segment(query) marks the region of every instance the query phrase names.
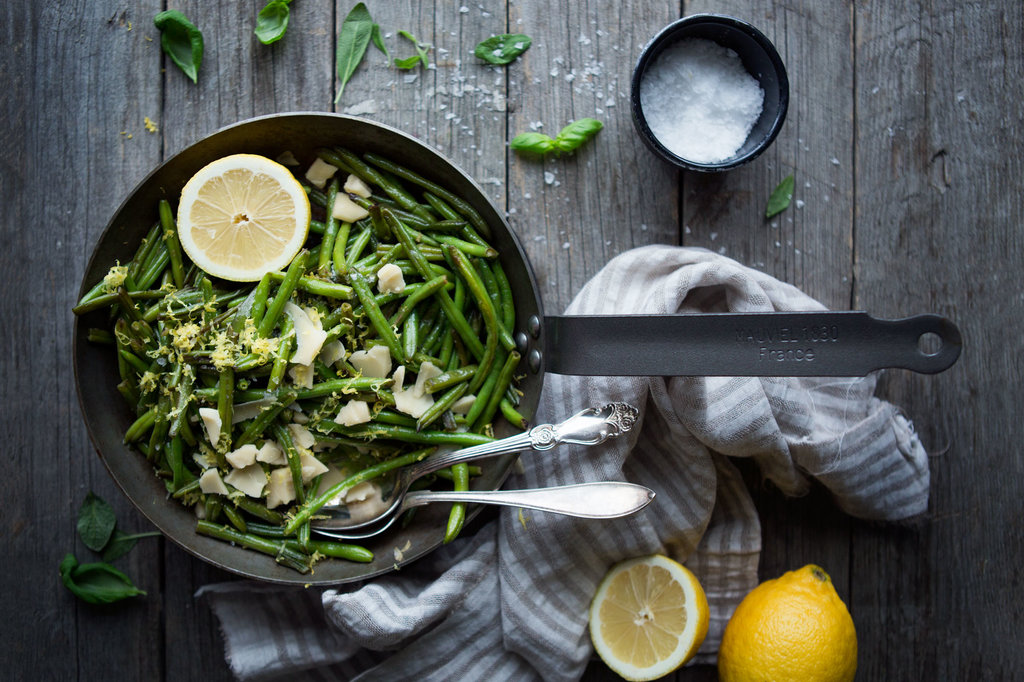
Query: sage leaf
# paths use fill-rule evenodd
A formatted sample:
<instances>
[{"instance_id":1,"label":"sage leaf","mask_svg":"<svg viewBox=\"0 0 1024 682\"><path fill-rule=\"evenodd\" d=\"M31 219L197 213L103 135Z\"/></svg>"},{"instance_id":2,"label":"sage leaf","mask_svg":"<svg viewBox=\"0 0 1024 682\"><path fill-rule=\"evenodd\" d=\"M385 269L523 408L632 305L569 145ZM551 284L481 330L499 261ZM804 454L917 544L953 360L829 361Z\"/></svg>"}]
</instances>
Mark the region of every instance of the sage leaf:
<instances>
[{"instance_id":1,"label":"sage leaf","mask_svg":"<svg viewBox=\"0 0 1024 682\"><path fill-rule=\"evenodd\" d=\"M769 219L780 213L788 208L792 199L795 184L794 175L792 174L783 179L771 194L766 205L765 217Z\"/></svg>"},{"instance_id":2,"label":"sage leaf","mask_svg":"<svg viewBox=\"0 0 1024 682\"><path fill-rule=\"evenodd\" d=\"M261 43L269 45L283 38L287 29L290 14L289 5L290 0L273 0L263 7L258 14L254 33Z\"/></svg>"},{"instance_id":3,"label":"sage leaf","mask_svg":"<svg viewBox=\"0 0 1024 682\"><path fill-rule=\"evenodd\" d=\"M391 63L391 56L386 46L379 24L374 23L371 35L371 40L378 50L384 54L388 62Z\"/></svg>"},{"instance_id":4,"label":"sage leaf","mask_svg":"<svg viewBox=\"0 0 1024 682\"><path fill-rule=\"evenodd\" d=\"M338 92L334 101L340 101L345 87L363 58L372 36L374 23L370 14L363 2L358 2L346 17L339 33L336 60L336 69L340 83Z\"/></svg>"},{"instance_id":5,"label":"sage leaf","mask_svg":"<svg viewBox=\"0 0 1024 682\"><path fill-rule=\"evenodd\" d=\"M60 563L60 572L63 583L71 592L84 601L94 604L104 604L111 603L135 596L146 595L145 591L138 589L126 575L109 564L100 562L80 565L74 555L68 553Z\"/></svg>"},{"instance_id":6,"label":"sage leaf","mask_svg":"<svg viewBox=\"0 0 1024 682\"><path fill-rule=\"evenodd\" d=\"M559 150L569 152L578 148L603 128L603 123L597 119L589 118L581 118L567 125L560 131L555 140L555 144Z\"/></svg>"},{"instance_id":7,"label":"sage leaf","mask_svg":"<svg viewBox=\"0 0 1024 682\"><path fill-rule=\"evenodd\" d=\"M507 65L513 61L531 46L532 40L529 36L522 34L501 34L489 38L479 43L474 50L474 55L482 60L495 65Z\"/></svg>"},{"instance_id":8,"label":"sage leaf","mask_svg":"<svg viewBox=\"0 0 1024 682\"><path fill-rule=\"evenodd\" d=\"M511 141L510 146L514 151L527 152L537 154L543 154L556 149L555 141L547 135L541 133L531 132L518 135Z\"/></svg>"},{"instance_id":9,"label":"sage leaf","mask_svg":"<svg viewBox=\"0 0 1024 682\"><path fill-rule=\"evenodd\" d=\"M102 551L110 539L116 524L116 518L112 508L106 501L89 491L79 510L77 524L77 530L84 544L90 549L97 552Z\"/></svg>"},{"instance_id":10,"label":"sage leaf","mask_svg":"<svg viewBox=\"0 0 1024 682\"><path fill-rule=\"evenodd\" d=\"M420 63L425 68L429 68L428 50L431 45L422 43L408 31L400 30L399 35L412 42L417 53L416 55L407 58L394 60L394 65L400 69L413 69Z\"/></svg>"},{"instance_id":11,"label":"sage leaf","mask_svg":"<svg viewBox=\"0 0 1024 682\"><path fill-rule=\"evenodd\" d=\"M193 82L197 84L198 73L202 60L204 48L202 32L193 24L179 10L168 10L158 13L154 18L154 24L161 34L161 46L163 51Z\"/></svg>"}]
</instances>

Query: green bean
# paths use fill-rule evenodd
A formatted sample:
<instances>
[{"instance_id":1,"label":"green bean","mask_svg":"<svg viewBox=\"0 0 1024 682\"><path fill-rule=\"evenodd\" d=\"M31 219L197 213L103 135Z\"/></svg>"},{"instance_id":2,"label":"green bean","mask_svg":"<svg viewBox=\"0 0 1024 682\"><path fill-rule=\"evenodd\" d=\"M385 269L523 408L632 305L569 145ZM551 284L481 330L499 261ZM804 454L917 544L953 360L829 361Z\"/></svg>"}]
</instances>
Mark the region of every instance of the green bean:
<instances>
[{"instance_id":1,"label":"green bean","mask_svg":"<svg viewBox=\"0 0 1024 682\"><path fill-rule=\"evenodd\" d=\"M266 507L266 506L246 497L240 497L234 501L236 506L240 509L255 517L260 518L270 523L278 525L283 525L285 519L284 515Z\"/></svg>"},{"instance_id":2,"label":"green bean","mask_svg":"<svg viewBox=\"0 0 1024 682\"><path fill-rule=\"evenodd\" d=\"M445 545L455 539L460 533L465 521L466 513L466 504L462 502L455 502L451 507L443 541ZM467 464L463 462L450 466L453 478L453 489L457 492L469 490L469 473Z\"/></svg>"},{"instance_id":3,"label":"green bean","mask_svg":"<svg viewBox=\"0 0 1024 682\"><path fill-rule=\"evenodd\" d=\"M310 558L292 548L288 547L285 541L273 541L253 534L240 532L233 528L216 524L209 521L201 520L197 522L196 529L197 533L239 545L274 557L276 561L302 573L307 573L310 569Z\"/></svg>"},{"instance_id":4,"label":"green bean","mask_svg":"<svg viewBox=\"0 0 1024 682\"><path fill-rule=\"evenodd\" d=\"M446 276L439 276L425 282L419 286L407 296L398 310L389 320L389 324L393 326L398 326L403 324L405 320L417 305L426 298L432 295L442 288L446 287L449 280Z\"/></svg>"},{"instance_id":5,"label":"green bean","mask_svg":"<svg viewBox=\"0 0 1024 682\"><path fill-rule=\"evenodd\" d=\"M394 330L384 316L374 298L366 279L361 275L353 272L348 275L349 282L356 294L377 334L388 347L392 357L399 363L405 363L406 357L402 345L399 341Z\"/></svg>"},{"instance_id":6,"label":"green bean","mask_svg":"<svg viewBox=\"0 0 1024 682\"><path fill-rule=\"evenodd\" d=\"M125 360L135 369L141 374L143 374L149 370L149 366L131 351L122 348L119 352L121 357Z\"/></svg>"},{"instance_id":7,"label":"green bean","mask_svg":"<svg viewBox=\"0 0 1024 682\"><path fill-rule=\"evenodd\" d=\"M446 189L406 168L377 155L372 153L368 153L364 155L367 161L382 169L419 186L448 202L457 211L466 218L484 235L489 235L489 227L479 213L467 202Z\"/></svg>"},{"instance_id":8,"label":"green bean","mask_svg":"<svg viewBox=\"0 0 1024 682\"><path fill-rule=\"evenodd\" d=\"M468 387L467 383L462 383L453 387L438 399L420 416L416 422L416 429L419 431L429 426L439 417L451 407L466 391Z\"/></svg>"},{"instance_id":9,"label":"green bean","mask_svg":"<svg viewBox=\"0 0 1024 682\"><path fill-rule=\"evenodd\" d=\"M255 441L278 415L296 399L295 389L279 389L274 404L269 408L264 410L252 420L235 441L233 445L235 449Z\"/></svg>"},{"instance_id":10,"label":"green bean","mask_svg":"<svg viewBox=\"0 0 1024 682\"><path fill-rule=\"evenodd\" d=\"M181 249L175 220L169 202L165 199L161 199L159 203L159 213L163 234L163 239L167 247L173 281L176 288L181 289L184 283L184 272Z\"/></svg>"},{"instance_id":11,"label":"green bean","mask_svg":"<svg viewBox=\"0 0 1024 682\"><path fill-rule=\"evenodd\" d=\"M331 180L327 193L326 222L318 260L318 269L322 274L326 274L329 264L333 258L334 246L339 231L339 221L333 214L335 203L338 195L339 185L337 177Z\"/></svg>"},{"instance_id":12,"label":"green bean","mask_svg":"<svg viewBox=\"0 0 1024 682\"><path fill-rule=\"evenodd\" d=\"M124 436L124 443L132 443L137 441L152 429L157 417L157 408L153 407L138 417L129 427Z\"/></svg>"},{"instance_id":13,"label":"green bean","mask_svg":"<svg viewBox=\"0 0 1024 682\"><path fill-rule=\"evenodd\" d=\"M327 281L308 276L300 276L295 285L295 289L323 297L332 299L347 300L353 298L353 292L351 288L342 284ZM272 272L269 275L270 279L277 282L283 282L287 275L286 273Z\"/></svg>"},{"instance_id":14,"label":"green bean","mask_svg":"<svg viewBox=\"0 0 1024 682\"><path fill-rule=\"evenodd\" d=\"M271 372L268 380L267 390L274 391L278 389L287 369L288 361L291 357L296 344L295 336L293 332L294 326L290 317L285 317L282 321L277 352L275 353Z\"/></svg>"},{"instance_id":15,"label":"green bean","mask_svg":"<svg viewBox=\"0 0 1024 682\"><path fill-rule=\"evenodd\" d=\"M295 533L302 524L308 522L313 515L334 498L340 496L360 483L374 479L392 470L403 467L421 460L433 452L435 448L425 448L416 450L379 463L369 467L341 481L300 506L293 515L284 525L285 534L289 535Z\"/></svg>"},{"instance_id":16,"label":"green bean","mask_svg":"<svg viewBox=\"0 0 1024 682\"><path fill-rule=\"evenodd\" d=\"M436 239L442 244L452 246L456 248L465 254L482 258L492 259L497 258L498 252L492 247L473 243L455 237L445 236L440 236Z\"/></svg>"},{"instance_id":17,"label":"green bean","mask_svg":"<svg viewBox=\"0 0 1024 682\"><path fill-rule=\"evenodd\" d=\"M446 219L431 223L425 228L426 231L447 233L459 231L468 224L466 221L461 219Z\"/></svg>"},{"instance_id":18,"label":"green bean","mask_svg":"<svg viewBox=\"0 0 1024 682\"><path fill-rule=\"evenodd\" d=\"M417 431L413 428L393 425L373 424L356 427L346 427L332 422L324 421L319 424L321 430L325 429L329 432L336 433L353 438L368 440L390 439L402 442L427 445L453 445L468 446L491 442L493 439L478 433L458 432L451 433L442 431Z\"/></svg>"},{"instance_id":19,"label":"green bean","mask_svg":"<svg viewBox=\"0 0 1024 682\"><path fill-rule=\"evenodd\" d=\"M298 389L295 396L299 400L306 400L338 394L349 394L355 391L369 390L375 392L381 388L392 383L391 378L368 377L362 376L358 377L342 378L313 384L311 388Z\"/></svg>"},{"instance_id":20,"label":"green bean","mask_svg":"<svg viewBox=\"0 0 1024 682\"><path fill-rule=\"evenodd\" d=\"M322 236L326 230L326 226L324 222L316 220L310 220L309 227L309 232Z\"/></svg>"},{"instance_id":21,"label":"green bean","mask_svg":"<svg viewBox=\"0 0 1024 682\"><path fill-rule=\"evenodd\" d=\"M343 172L349 174L353 174L353 171L349 165L333 150L323 148L317 150L317 156L324 161L333 165Z\"/></svg>"},{"instance_id":22,"label":"green bean","mask_svg":"<svg viewBox=\"0 0 1024 682\"><path fill-rule=\"evenodd\" d=\"M372 562L374 558L373 552L361 546L352 544L331 541L311 540L308 544L309 551L316 552L323 555L356 562L367 563ZM298 543L294 541L286 541L286 546L298 548Z\"/></svg>"},{"instance_id":23,"label":"green bean","mask_svg":"<svg viewBox=\"0 0 1024 682\"><path fill-rule=\"evenodd\" d=\"M266 311L272 274L268 272L262 276L255 289L249 315L255 325L258 328L264 317Z\"/></svg>"},{"instance_id":24,"label":"green bean","mask_svg":"<svg viewBox=\"0 0 1024 682\"><path fill-rule=\"evenodd\" d=\"M409 428L416 428L416 419L406 415L386 410L381 410L374 418L374 423L402 426Z\"/></svg>"},{"instance_id":25,"label":"green bean","mask_svg":"<svg viewBox=\"0 0 1024 682\"><path fill-rule=\"evenodd\" d=\"M507 398L503 398L499 403L499 407L506 420L516 428L524 430L528 427L528 422L524 416L520 414Z\"/></svg>"},{"instance_id":26,"label":"green bean","mask_svg":"<svg viewBox=\"0 0 1024 682\"><path fill-rule=\"evenodd\" d=\"M500 261L495 260L490 263L490 266L498 287L500 302L501 316L501 320L505 329L510 330L514 329L515 325L515 313L514 300L511 289L510 283Z\"/></svg>"},{"instance_id":27,"label":"green bean","mask_svg":"<svg viewBox=\"0 0 1024 682\"><path fill-rule=\"evenodd\" d=\"M231 433L233 418L233 406L235 382L235 373L233 368L227 367L219 371L217 401L217 408L219 417L221 421L221 436L218 443L211 444L218 450L229 448L232 442Z\"/></svg>"},{"instance_id":28,"label":"green bean","mask_svg":"<svg viewBox=\"0 0 1024 682\"><path fill-rule=\"evenodd\" d=\"M174 418L171 422L169 429L169 435L173 437L177 436L187 422L188 410L187 408L193 394L192 390L194 379L191 371L184 374L184 380L179 382L177 387L178 393L178 397L175 408Z\"/></svg>"},{"instance_id":29,"label":"green bean","mask_svg":"<svg viewBox=\"0 0 1024 682\"><path fill-rule=\"evenodd\" d=\"M81 315L119 302L119 293L101 294L72 308L72 312L77 315ZM142 300L163 299L167 294L167 292L159 290L129 291L125 290L130 301Z\"/></svg>"},{"instance_id":30,"label":"green bean","mask_svg":"<svg viewBox=\"0 0 1024 682\"><path fill-rule=\"evenodd\" d=\"M482 357L484 353L484 345L473 332L461 311L457 309L451 298L443 288L434 293L441 305L451 325L458 333L471 352L477 357ZM404 246L410 258L424 280L431 279L432 270L427 262L411 239L406 229L387 209L381 209L382 213L398 239Z\"/></svg>"},{"instance_id":31,"label":"green bean","mask_svg":"<svg viewBox=\"0 0 1024 682\"><path fill-rule=\"evenodd\" d=\"M487 376L496 355L498 344L498 328L496 314L491 301L482 283L467 258L457 249L450 245L445 245L446 253L455 265L458 272L462 277L482 316L487 332L485 348L484 352L480 359L479 366L476 374L470 382L469 390L472 394L482 385Z\"/></svg>"},{"instance_id":32,"label":"green bean","mask_svg":"<svg viewBox=\"0 0 1024 682\"><path fill-rule=\"evenodd\" d=\"M416 354L419 343L418 338L418 314L413 310L407 317L403 323L402 328L402 345L403 353L405 358L411 358Z\"/></svg>"},{"instance_id":33,"label":"green bean","mask_svg":"<svg viewBox=\"0 0 1024 682\"><path fill-rule=\"evenodd\" d=\"M162 229L161 223L157 221L153 225L148 233L143 239L132 260L128 266L127 277L135 281L137 281L157 241L159 240ZM104 284L101 280L100 285Z\"/></svg>"},{"instance_id":34,"label":"green bean","mask_svg":"<svg viewBox=\"0 0 1024 682\"><path fill-rule=\"evenodd\" d=\"M486 405L477 418L476 422L471 422L471 428L476 430L492 421L507 388L511 383L516 368L520 359L520 354L515 351L509 353L498 375L491 392L487 397ZM482 396L478 396L477 400L480 400Z\"/></svg>"},{"instance_id":35,"label":"green bean","mask_svg":"<svg viewBox=\"0 0 1024 682\"><path fill-rule=\"evenodd\" d=\"M467 381L474 375L477 369L477 365L468 365L452 370L446 371L439 375L425 381L424 386L427 392L433 393Z\"/></svg>"},{"instance_id":36,"label":"green bean","mask_svg":"<svg viewBox=\"0 0 1024 682\"><path fill-rule=\"evenodd\" d=\"M380 172L349 151L341 149L334 149L341 160L351 168L352 172L368 183L378 186L390 197L396 201L402 209L413 212L429 222L431 217L406 190L396 183L391 181Z\"/></svg>"},{"instance_id":37,"label":"green bean","mask_svg":"<svg viewBox=\"0 0 1024 682\"><path fill-rule=\"evenodd\" d=\"M301 504L305 501L305 491L302 476L302 466L299 452L295 445L290 432L285 426L276 422L272 427L272 431L278 443L285 453L297 501Z\"/></svg>"},{"instance_id":38,"label":"green bean","mask_svg":"<svg viewBox=\"0 0 1024 682\"><path fill-rule=\"evenodd\" d=\"M148 289L159 277L168 264L170 259L170 254L165 242L158 239L152 250L142 271L136 279L136 285L134 289L139 290Z\"/></svg>"},{"instance_id":39,"label":"green bean","mask_svg":"<svg viewBox=\"0 0 1024 682\"><path fill-rule=\"evenodd\" d=\"M369 242L373 232L365 229L355 236L350 245L346 257L346 261L349 267L353 266L357 261L359 256Z\"/></svg>"},{"instance_id":40,"label":"green bean","mask_svg":"<svg viewBox=\"0 0 1024 682\"><path fill-rule=\"evenodd\" d=\"M280 284L272 302L268 304L266 313L258 328L259 336L268 337L275 327L285 305L289 300L300 278L304 274L306 260L309 252L303 249L291 262Z\"/></svg>"},{"instance_id":41,"label":"green bean","mask_svg":"<svg viewBox=\"0 0 1024 682\"><path fill-rule=\"evenodd\" d=\"M350 222L342 221L339 226L338 233L335 240L332 252L332 259L335 272L339 275L343 275L347 273L349 265L346 259L345 254L352 225Z\"/></svg>"}]
</instances>

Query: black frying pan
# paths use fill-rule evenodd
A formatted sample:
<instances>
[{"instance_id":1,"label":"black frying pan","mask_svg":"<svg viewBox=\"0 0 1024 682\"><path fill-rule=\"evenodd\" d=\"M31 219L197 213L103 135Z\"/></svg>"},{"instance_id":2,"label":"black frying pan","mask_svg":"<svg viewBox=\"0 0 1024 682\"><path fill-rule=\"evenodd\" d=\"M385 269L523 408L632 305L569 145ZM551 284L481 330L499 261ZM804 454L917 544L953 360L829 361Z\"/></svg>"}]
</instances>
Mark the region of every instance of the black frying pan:
<instances>
[{"instance_id":1,"label":"black frying pan","mask_svg":"<svg viewBox=\"0 0 1024 682\"><path fill-rule=\"evenodd\" d=\"M441 184L470 202L483 216L491 228L490 242L497 248L516 300L516 339L526 359L521 410L529 419L536 411L545 373L620 375L662 375L853 376L890 366L931 373L949 368L960 355L960 333L950 321L930 314L897 321L880 321L858 312L835 312L603 317L545 317L531 266L517 238L477 184L442 155L405 133L364 119L328 113L295 113L265 116L230 126L191 146L163 163L139 184L116 212L94 250L83 280L81 294L101 278L116 259L126 263L156 218L158 200L166 198L176 205L181 187L205 164L228 154L247 152L273 157L290 150L305 167L313 161L317 147L340 145L358 153L372 151L392 159ZM172 540L197 557L239 575L273 582L322 585L366 579L418 558L441 544L447 510L443 504L423 508L409 527L369 544L377 558L370 564L322 561L309 576L277 565L271 558L195 534L193 513L169 498L145 458L121 442L132 417L116 388L117 367L111 348L87 342L87 329L106 324L101 311L75 320L74 365L80 404L92 442L112 476L136 507ZM510 456L492 462L474 482L474 487L493 490L502 484L514 459ZM941 345L936 351L921 351L921 337L935 335ZM396 563L395 548L401 549L402 560Z\"/></svg>"}]
</instances>

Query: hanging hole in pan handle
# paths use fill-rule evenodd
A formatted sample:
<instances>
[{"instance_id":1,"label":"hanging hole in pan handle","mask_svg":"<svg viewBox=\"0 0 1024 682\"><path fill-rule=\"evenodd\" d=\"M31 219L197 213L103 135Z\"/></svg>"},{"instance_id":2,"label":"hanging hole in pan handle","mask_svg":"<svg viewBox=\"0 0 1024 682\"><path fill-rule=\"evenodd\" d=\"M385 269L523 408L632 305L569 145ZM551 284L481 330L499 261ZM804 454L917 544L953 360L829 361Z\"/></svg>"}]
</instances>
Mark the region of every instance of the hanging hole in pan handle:
<instances>
[{"instance_id":1,"label":"hanging hole in pan handle","mask_svg":"<svg viewBox=\"0 0 1024 682\"><path fill-rule=\"evenodd\" d=\"M919 335L917 341L918 358L913 369L925 373L937 373L946 370L955 363L962 350L962 337L959 329L950 319L937 315L920 315L911 319L918 325Z\"/></svg>"}]
</instances>

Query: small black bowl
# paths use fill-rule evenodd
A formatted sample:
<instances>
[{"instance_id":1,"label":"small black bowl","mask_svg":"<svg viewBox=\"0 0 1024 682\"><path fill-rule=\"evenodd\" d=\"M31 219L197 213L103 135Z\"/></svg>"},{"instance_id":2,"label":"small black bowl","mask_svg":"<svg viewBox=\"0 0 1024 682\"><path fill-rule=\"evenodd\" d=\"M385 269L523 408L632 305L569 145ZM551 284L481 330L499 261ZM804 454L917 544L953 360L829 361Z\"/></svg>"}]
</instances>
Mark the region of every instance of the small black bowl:
<instances>
[{"instance_id":1,"label":"small black bowl","mask_svg":"<svg viewBox=\"0 0 1024 682\"><path fill-rule=\"evenodd\" d=\"M785 67L775 48L765 35L749 24L733 17L710 14L698 14L677 20L660 31L642 50L633 73L631 87L631 108L634 123L645 143L661 158L678 167L688 170L715 172L735 168L754 159L772 143L782 126L787 112L789 99L789 84ZM701 163L686 159L669 150L652 132L643 113L640 97L640 87L647 70L662 52L684 38L698 38L710 40L737 53L746 69L759 83L765 95L761 114L744 143L733 156L718 163Z\"/></svg>"}]
</instances>

